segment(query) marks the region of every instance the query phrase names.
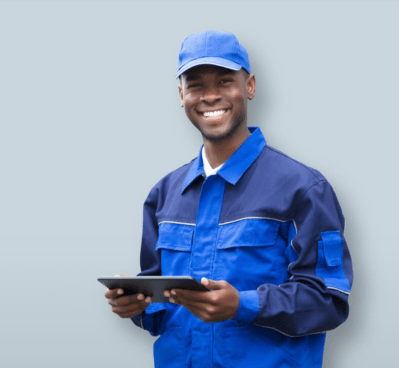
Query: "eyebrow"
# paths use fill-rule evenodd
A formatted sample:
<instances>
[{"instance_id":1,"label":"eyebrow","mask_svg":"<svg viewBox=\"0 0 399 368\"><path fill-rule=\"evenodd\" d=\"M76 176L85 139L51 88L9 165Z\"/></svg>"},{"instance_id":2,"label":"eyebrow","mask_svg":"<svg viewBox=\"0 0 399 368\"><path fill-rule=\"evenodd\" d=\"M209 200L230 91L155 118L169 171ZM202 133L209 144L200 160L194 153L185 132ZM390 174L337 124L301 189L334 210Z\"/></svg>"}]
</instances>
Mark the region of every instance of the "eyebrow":
<instances>
[{"instance_id":1,"label":"eyebrow","mask_svg":"<svg viewBox=\"0 0 399 368\"><path fill-rule=\"evenodd\" d=\"M190 75L189 75L185 78L186 82L194 81L197 80L201 79L201 78L200 74L192 74ZM222 68L218 71L218 75L224 75L233 74L236 72L233 70L228 69L224 68Z\"/></svg>"}]
</instances>

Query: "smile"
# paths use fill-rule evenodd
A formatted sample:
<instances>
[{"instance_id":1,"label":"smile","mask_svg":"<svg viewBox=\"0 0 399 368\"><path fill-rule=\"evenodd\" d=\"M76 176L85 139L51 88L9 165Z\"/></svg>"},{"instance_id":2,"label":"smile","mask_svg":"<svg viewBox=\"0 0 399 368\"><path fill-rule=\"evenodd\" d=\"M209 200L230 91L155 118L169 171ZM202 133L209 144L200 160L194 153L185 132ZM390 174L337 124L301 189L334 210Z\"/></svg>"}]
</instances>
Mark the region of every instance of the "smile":
<instances>
[{"instance_id":1,"label":"smile","mask_svg":"<svg viewBox=\"0 0 399 368\"><path fill-rule=\"evenodd\" d=\"M219 116L225 113L226 113L227 110L216 110L218 111L205 112L201 113L206 117L214 117Z\"/></svg>"}]
</instances>

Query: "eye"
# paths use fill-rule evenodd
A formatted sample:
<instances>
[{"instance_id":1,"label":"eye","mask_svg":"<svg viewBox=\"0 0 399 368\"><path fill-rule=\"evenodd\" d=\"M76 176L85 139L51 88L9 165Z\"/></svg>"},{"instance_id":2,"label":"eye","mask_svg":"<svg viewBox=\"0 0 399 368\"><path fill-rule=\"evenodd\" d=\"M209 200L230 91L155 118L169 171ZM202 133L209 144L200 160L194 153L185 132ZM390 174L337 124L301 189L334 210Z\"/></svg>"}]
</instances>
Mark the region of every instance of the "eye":
<instances>
[{"instance_id":1,"label":"eye","mask_svg":"<svg viewBox=\"0 0 399 368\"><path fill-rule=\"evenodd\" d=\"M199 83L191 83L193 84L189 84L188 87L189 88L195 88L201 86L201 84Z\"/></svg>"},{"instance_id":2,"label":"eye","mask_svg":"<svg viewBox=\"0 0 399 368\"><path fill-rule=\"evenodd\" d=\"M225 78L220 81L222 82L220 83L225 84L232 81L233 80L229 78Z\"/></svg>"}]
</instances>

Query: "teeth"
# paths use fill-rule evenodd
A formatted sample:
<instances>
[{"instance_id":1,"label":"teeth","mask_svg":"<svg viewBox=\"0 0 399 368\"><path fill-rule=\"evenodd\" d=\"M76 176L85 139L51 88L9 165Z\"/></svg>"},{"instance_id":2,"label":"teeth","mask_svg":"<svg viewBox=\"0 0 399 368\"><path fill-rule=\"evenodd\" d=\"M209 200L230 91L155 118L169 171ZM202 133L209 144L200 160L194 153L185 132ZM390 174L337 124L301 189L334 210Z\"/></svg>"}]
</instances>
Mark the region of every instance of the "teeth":
<instances>
[{"instance_id":1,"label":"teeth","mask_svg":"<svg viewBox=\"0 0 399 368\"><path fill-rule=\"evenodd\" d=\"M221 115L227 111L225 110L219 110L217 111L209 112L205 112L202 114L206 117L213 117Z\"/></svg>"}]
</instances>

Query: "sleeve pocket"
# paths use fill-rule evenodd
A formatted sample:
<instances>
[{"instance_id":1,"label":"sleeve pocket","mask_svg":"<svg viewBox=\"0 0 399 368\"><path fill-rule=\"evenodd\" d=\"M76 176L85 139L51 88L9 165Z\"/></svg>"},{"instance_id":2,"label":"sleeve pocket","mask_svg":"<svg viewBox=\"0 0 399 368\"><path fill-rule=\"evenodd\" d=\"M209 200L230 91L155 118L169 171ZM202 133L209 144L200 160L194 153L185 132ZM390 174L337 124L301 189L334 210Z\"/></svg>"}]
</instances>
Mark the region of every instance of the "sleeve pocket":
<instances>
[{"instance_id":1,"label":"sleeve pocket","mask_svg":"<svg viewBox=\"0 0 399 368\"><path fill-rule=\"evenodd\" d=\"M322 244L327 265L331 267L332 266L337 266L342 264L343 243L343 239L341 239L339 231L329 231L321 233L322 240Z\"/></svg>"},{"instance_id":2,"label":"sleeve pocket","mask_svg":"<svg viewBox=\"0 0 399 368\"><path fill-rule=\"evenodd\" d=\"M343 240L340 235L340 231L331 231L321 232L321 236L322 240L318 241L318 257L316 267L316 275L324 279L325 284L327 288L336 289L345 293L350 293L350 287L349 282L343 270Z\"/></svg>"}]
</instances>

